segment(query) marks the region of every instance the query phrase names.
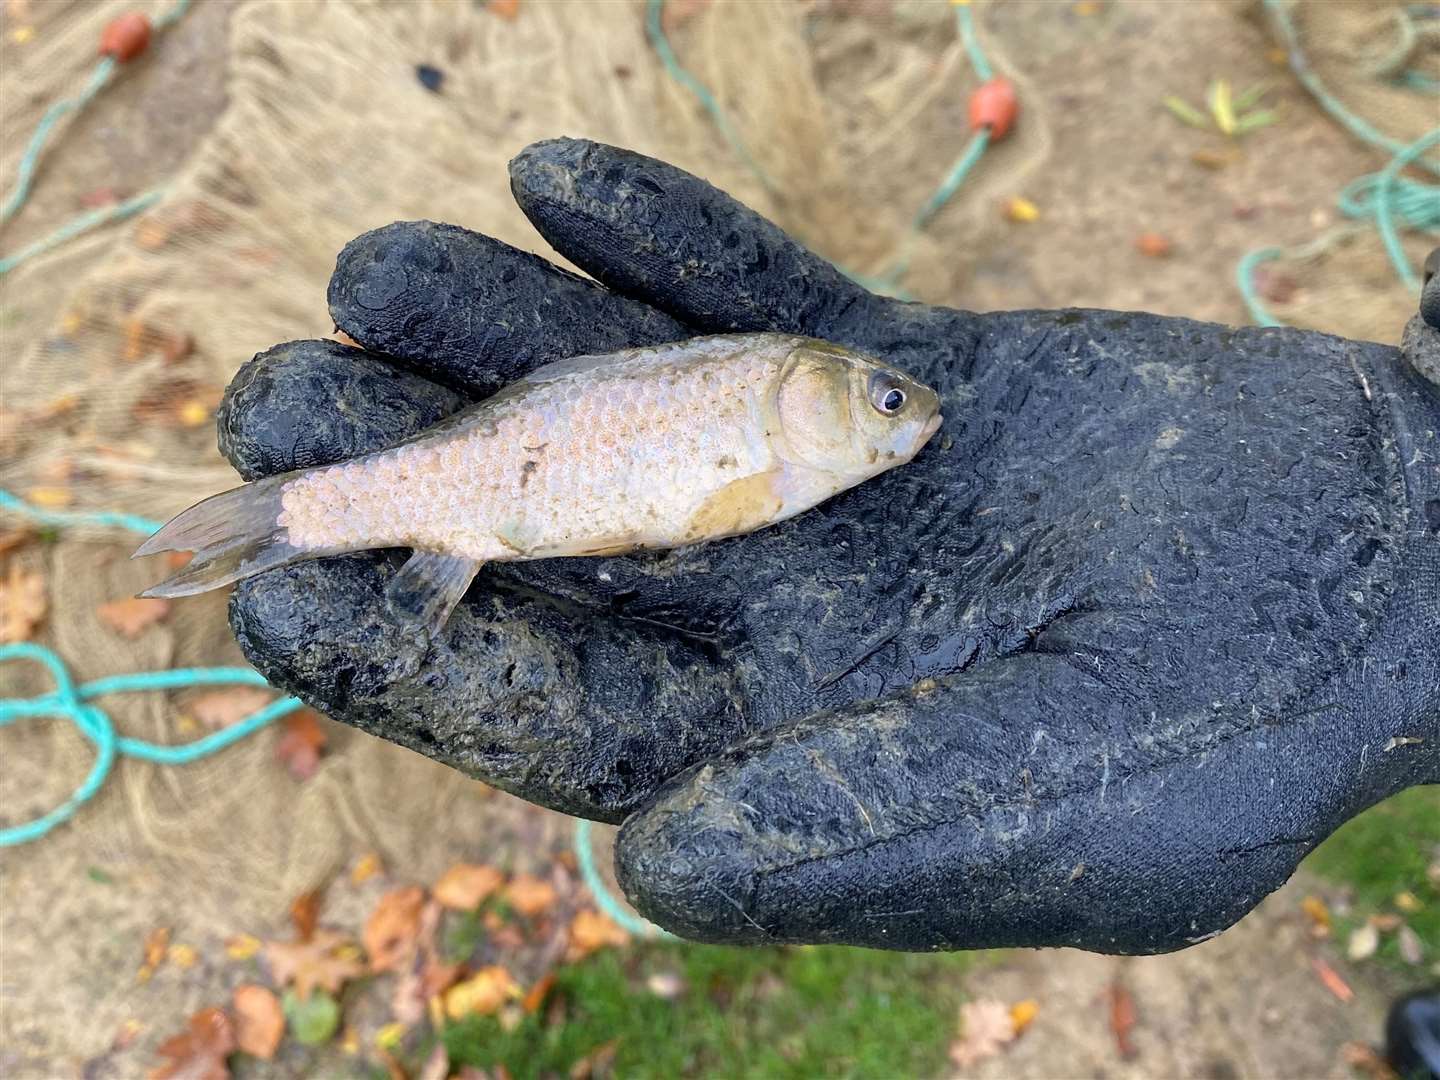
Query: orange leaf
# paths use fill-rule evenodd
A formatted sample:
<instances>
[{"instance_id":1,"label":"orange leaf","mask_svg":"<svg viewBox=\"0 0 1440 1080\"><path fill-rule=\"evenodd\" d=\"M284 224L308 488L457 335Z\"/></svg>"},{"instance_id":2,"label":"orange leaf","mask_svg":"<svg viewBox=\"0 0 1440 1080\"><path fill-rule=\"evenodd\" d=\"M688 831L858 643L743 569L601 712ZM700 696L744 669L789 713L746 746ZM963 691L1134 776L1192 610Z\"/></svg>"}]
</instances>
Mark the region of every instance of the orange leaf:
<instances>
[{"instance_id":1,"label":"orange leaf","mask_svg":"<svg viewBox=\"0 0 1440 1080\"><path fill-rule=\"evenodd\" d=\"M286 716L283 721L283 733L276 745L276 758L287 767L296 780L304 781L316 772L321 753L329 737L318 722L318 714L312 709L303 709Z\"/></svg>"},{"instance_id":2,"label":"orange leaf","mask_svg":"<svg viewBox=\"0 0 1440 1080\"><path fill-rule=\"evenodd\" d=\"M365 968L352 941L341 933L320 929L309 941L289 943L268 943L264 949L274 980L282 986L293 985L299 998L308 998L311 990L318 986L333 994L338 993L345 982L366 974Z\"/></svg>"},{"instance_id":3,"label":"orange leaf","mask_svg":"<svg viewBox=\"0 0 1440 1080\"><path fill-rule=\"evenodd\" d=\"M165 618L171 607L169 600L156 598L130 597L101 604L96 609L96 614L100 622L127 639L137 638L147 628Z\"/></svg>"},{"instance_id":4,"label":"orange leaf","mask_svg":"<svg viewBox=\"0 0 1440 1080\"><path fill-rule=\"evenodd\" d=\"M504 877L499 870L490 866L460 863L451 867L434 886L434 897L443 907L461 911L472 911L500 887Z\"/></svg>"},{"instance_id":5,"label":"orange leaf","mask_svg":"<svg viewBox=\"0 0 1440 1080\"><path fill-rule=\"evenodd\" d=\"M491 966L482 969L469 979L454 986L445 995L445 1009L450 1018L458 1020L469 1014L489 1015L494 1013L507 1001L521 996L521 992L508 970L499 966Z\"/></svg>"},{"instance_id":6,"label":"orange leaf","mask_svg":"<svg viewBox=\"0 0 1440 1080\"><path fill-rule=\"evenodd\" d=\"M1136 248L1143 255L1153 258L1162 258L1167 256L1171 253L1173 245L1169 239L1161 234L1153 232L1143 232L1136 238Z\"/></svg>"},{"instance_id":7,"label":"orange leaf","mask_svg":"<svg viewBox=\"0 0 1440 1080\"><path fill-rule=\"evenodd\" d=\"M1301 902L1301 908L1310 919L1312 923L1312 933L1318 937L1328 936L1331 928L1331 916L1328 907L1322 899L1313 895L1307 895Z\"/></svg>"},{"instance_id":8,"label":"orange leaf","mask_svg":"<svg viewBox=\"0 0 1440 1080\"><path fill-rule=\"evenodd\" d=\"M159 1044L156 1053L170 1061L150 1072L151 1080L228 1080L230 1075L225 1059L236 1050L235 1030L229 1017L221 1008L207 1008L195 1013L189 1020L186 1031Z\"/></svg>"},{"instance_id":9,"label":"orange leaf","mask_svg":"<svg viewBox=\"0 0 1440 1080\"><path fill-rule=\"evenodd\" d=\"M0 644L27 641L48 610L48 596L44 577L41 573L22 570L17 563L11 562L6 579L0 582Z\"/></svg>"},{"instance_id":10,"label":"orange leaf","mask_svg":"<svg viewBox=\"0 0 1440 1080\"><path fill-rule=\"evenodd\" d=\"M485 9L492 13L508 20L513 20L518 16L520 0L490 0Z\"/></svg>"},{"instance_id":11,"label":"orange leaf","mask_svg":"<svg viewBox=\"0 0 1440 1080\"><path fill-rule=\"evenodd\" d=\"M548 996L556 981L556 975L552 972L542 977L525 995L522 1001L522 1009L529 1014L534 1014L539 1010Z\"/></svg>"},{"instance_id":12,"label":"orange leaf","mask_svg":"<svg viewBox=\"0 0 1440 1080\"><path fill-rule=\"evenodd\" d=\"M557 895L553 886L547 882L532 875L520 874L514 877L503 893L504 898L517 913L532 918L547 911L557 902Z\"/></svg>"},{"instance_id":13,"label":"orange leaf","mask_svg":"<svg viewBox=\"0 0 1440 1080\"><path fill-rule=\"evenodd\" d=\"M316 929L320 907L323 899L323 890L311 890L298 896L292 903L290 909L290 916L298 938L302 942L310 940Z\"/></svg>"},{"instance_id":14,"label":"orange leaf","mask_svg":"<svg viewBox=\"0 0 1440 1080\"><path fill-rule=\"evenodd\" d=\"M1134 1056L1135 1049L1129 1035L1136 1024L1137 1018L1134 1001L1128 990L1119 981L1112 983L1109 991L1110 1003L1110 1025L1120 1057L1128 1059Z\"/></svg>"},{"instance_id":15,"label":"orange leaf","mask_svg":"<svg viewBox=\"0 0 1440 1080\"><path fill-rule=\"evenodd\" d=\"M285 1028L284 1014L279 1000L273 992L261 985L245 984L234 988L233 1007L236 1025L236 1042L239 1050L262 1060L270 1060L278 1048Z\"/></svg>"},{"instance_id":16,"label":"orange leaf","mask_svg":"<svg viewBox=\"0 0 1440 1080\"><path fill-rule=\"evenodd\" d=\"M1341 1002L1349 1002L1354 996L1353 991L1337 972L1321 958L1313 957L1311 962L1313 968L1323 985Z\"/></svg>"},{"instance_id":17,"label":"orange leaf","mask_svg":"<svg viewBox=\"0 0 1440 1080\"><path fill-rule=\"evenodd\" d=\"M569 939L566 957L567 962L575 962L606 946L622 946L628 943L629 938L625 931L608 917L597 911L586 909L577 913L569 928Z\"/></svg>"},{"instance_id":18,"label":"orange leaf","mask_svg":"<svg viewBox=\"0 0 1440 1080\"><path fill-rule=\"evenodd\" d=\"M387 892L380 900L364 926L363 943L373 971L399 970L415 949L420 928L420 920L425 898L423 890L417 885Z\"/></svg>"},{"instance_id":19,"label":"orange leaf","mask_svg":"<svg viewBox=\"0 0 1440 1080\"><path fill-rule=\"evenodd\" d=\"M383 865L378 855L371 851L360 858L352 869L350 877L352 884L358 885L379 873L383 872Z\"/></svg>"},{"instance_id":20,"label":"orange leaf","mask_svg":"<svg viewBox=\"0 0 1440 1080\"><path fill-rule=\"evenodd\" d=\"M144 943L142 964L137 975L138 980L142 982L148 981L155 971L164 961L167 954L171 931L168 927L158 927L149 932Z\"/></svg>"},{"instance_id":21,"label":"orange leaf","mask_svg":"<svg viewBox=\"0 0 1440 1080\"><path fill-rule=\"evenodd\" d=\"M1024 999L1012 1005L1010 1009L1010 1014L1015 1033L1018 1037L1033 1021L1039 1013L1039 1003L1034 999Z\"/></svg>"}]
</instances>

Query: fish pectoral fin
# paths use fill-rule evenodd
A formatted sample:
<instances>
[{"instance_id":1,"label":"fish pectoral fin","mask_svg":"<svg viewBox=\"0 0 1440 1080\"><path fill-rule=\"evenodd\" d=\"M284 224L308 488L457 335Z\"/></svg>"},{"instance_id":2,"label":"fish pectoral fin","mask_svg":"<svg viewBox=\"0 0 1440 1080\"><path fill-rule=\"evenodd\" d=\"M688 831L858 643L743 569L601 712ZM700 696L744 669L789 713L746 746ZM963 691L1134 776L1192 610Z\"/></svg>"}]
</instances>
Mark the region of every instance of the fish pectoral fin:
<instances>
[{"instance_id":1,"label":"fish pectoral fin","mask_svg":"<svg viewBox=\"0 0 1440 1080\"><path fill-rule=\"evenodd\" d=\"M416 550L386 587L385 594L390 609L402 622L423 628L431 638L437 636L444 627L451 613L463 596L482 564L479 560L427 551Z\"/></svg>"},{"instance_id":2,"label":"fish pectoral fin","mask_svg":"<svg viewBox=\"0 0 1440 1080\"><path fill-rule=\"evenodd\" d=\"M780 470L771 470L736 479L705 499L695 510L687 524L686 536L691 542L740 534L775 522L785 504L781 486L783 475Z\"/></svg>"}]
</instances>

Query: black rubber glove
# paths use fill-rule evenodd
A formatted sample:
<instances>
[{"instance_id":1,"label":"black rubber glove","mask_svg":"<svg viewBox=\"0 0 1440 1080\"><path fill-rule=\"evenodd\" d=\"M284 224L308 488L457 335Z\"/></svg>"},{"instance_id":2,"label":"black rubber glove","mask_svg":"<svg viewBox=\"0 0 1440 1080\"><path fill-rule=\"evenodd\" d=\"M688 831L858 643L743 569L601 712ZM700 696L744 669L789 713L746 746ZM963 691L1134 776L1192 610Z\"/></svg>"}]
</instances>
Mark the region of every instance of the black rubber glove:
<instances>
[{"instance_id":1,"label":"black rubber glove","mask_svg":"<svg viewBox=\"0 0 1440 1080\"><path fill-rule=\"evenodd\" d=\"M644 914L683 936L725 942L844 942L909 949L1066 945L1119 953L1171 950L1224 929L1285 880L1305 853L1348 817L1402 787L1440 780L1440 391L1395 349L1292 330L1237 329L1151 315L1090 311L970 313L873 297L730 197L664 163L595 143L559 139L529 147L511 165L513 193L541 234L604 288L480 235L433 223L396 224L358 238L342 252L328 295L334 320L369 353L325 342L292 342L256 357L234 379L221 415L221 447L245 477L340 459L396 441L544 361L709 332L774 329L824 337L883 357L941 389L946 426L915 461L797 518L749 536L667 553L487 566L439 641L428 648L392 623L381 590L404 553L375 553L297 565L239 585L231 622L248 657L272 681L334 716L554 809L623 825L616 858L625 891Z\"/></svg>"}]
</instances>

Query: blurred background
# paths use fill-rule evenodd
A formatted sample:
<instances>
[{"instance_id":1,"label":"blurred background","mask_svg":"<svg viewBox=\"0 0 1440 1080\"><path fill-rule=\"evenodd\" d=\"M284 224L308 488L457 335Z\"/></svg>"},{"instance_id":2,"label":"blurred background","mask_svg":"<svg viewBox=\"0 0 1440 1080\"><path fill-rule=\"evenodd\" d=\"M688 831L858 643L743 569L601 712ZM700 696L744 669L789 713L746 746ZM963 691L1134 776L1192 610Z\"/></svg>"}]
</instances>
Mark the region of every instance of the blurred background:
<instances>
[{"instance_id":1,"label":"blurred background","mask_svg":"<svg viewBox=\"0 0 1440 1080\"><path fill-rule=\"evenodd\" d=\"M126 561L140 530L234 481L215 449L214 411L229 375L255 352L282 340L332 335L323 293L337 250L357 233L401 218L451 221L552 256L509 199L505 162L530 140L583 135L668 159L728 190L867 283L902 296L978 309L1077 306L1134 308L1238 324L1270 320L1394 344L1415 306L1418 263L1435 241L1440 95L1440 5L1339 0L988 0L676 0L425 2L6 0L0 13L0 477L0 648L0 828L0 1072L7 1076L560 1076L1384 1076L1373 1050L1393 996L1440 979L1440 791L1420 788L1372 809L1327 842L1286 886L1230 932L1173 957L1116 958L1061 951L925 956L814 948L735 950L663 941L619 901L608 871L611 829L576 825L281 700L243 670L218 596L137 603L156 568ZM970 95L996 76L1014 84L1020 116L1006 137L975 140Z\"/></svg>"}]
</instances>

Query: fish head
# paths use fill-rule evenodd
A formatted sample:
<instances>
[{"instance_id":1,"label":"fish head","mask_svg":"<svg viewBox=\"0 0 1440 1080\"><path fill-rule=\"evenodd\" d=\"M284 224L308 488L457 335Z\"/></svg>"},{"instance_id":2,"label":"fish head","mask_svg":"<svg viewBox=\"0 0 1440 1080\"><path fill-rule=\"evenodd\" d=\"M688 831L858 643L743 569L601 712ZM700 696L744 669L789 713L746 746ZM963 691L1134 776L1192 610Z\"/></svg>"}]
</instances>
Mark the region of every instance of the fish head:
<instances>
[{"instance_id":1,"label":"fish head","mask_svg":"<svg viewBox=\"0 0 1440 1080\"><path fill-rule=\"evenodd\" d=\"M830 343L805 340L790 353L779 374L776 406L783 444L782 455L795 464L823 471L854 483L911 460L939 428L942 420L937 392L884 362Z\"/></svg>"}]
</instances>

